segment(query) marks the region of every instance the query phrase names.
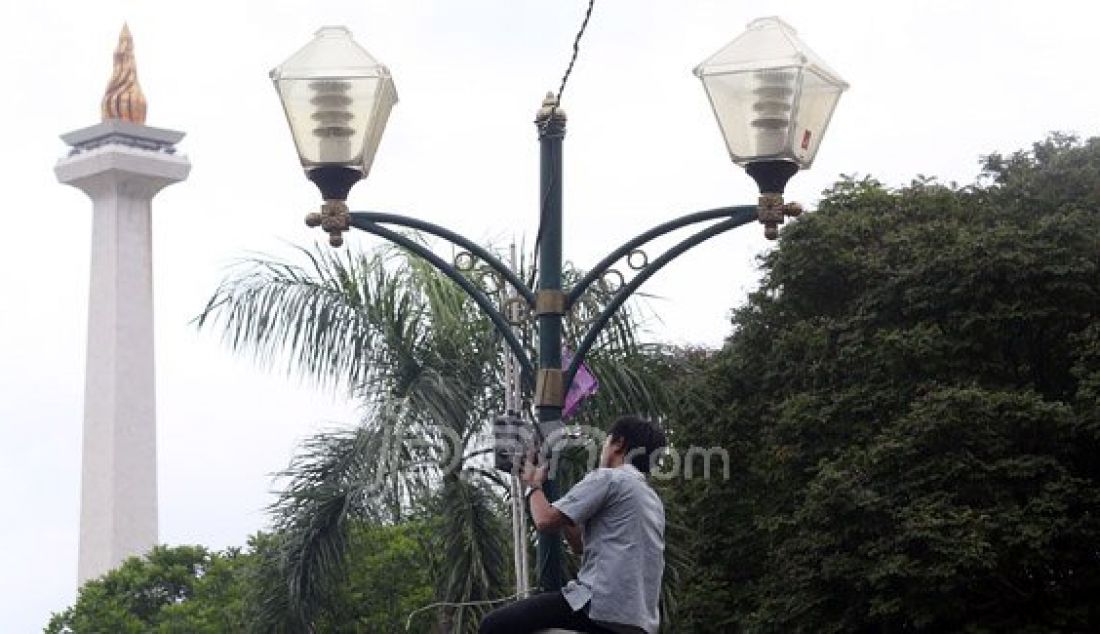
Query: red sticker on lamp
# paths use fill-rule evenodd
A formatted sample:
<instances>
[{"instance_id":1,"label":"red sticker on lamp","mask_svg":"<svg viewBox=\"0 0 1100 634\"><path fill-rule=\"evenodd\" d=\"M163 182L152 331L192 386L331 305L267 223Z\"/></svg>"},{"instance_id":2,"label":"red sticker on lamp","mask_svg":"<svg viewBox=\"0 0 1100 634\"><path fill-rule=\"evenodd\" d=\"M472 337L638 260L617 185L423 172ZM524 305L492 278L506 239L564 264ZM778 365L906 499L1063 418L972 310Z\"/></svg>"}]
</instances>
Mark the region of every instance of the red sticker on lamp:
<instances>
[{"instance_id":1,"label":"red sticker on lamp","mask_svg":"<svg viewBox=\"0 0 1100 634\"><path fill-rule=\"evenodd\" d=\"M802 138L801 145L801 150L807 150L809 146L811 138L811 130L805 130Z\"/></svg>"}]
</instances>

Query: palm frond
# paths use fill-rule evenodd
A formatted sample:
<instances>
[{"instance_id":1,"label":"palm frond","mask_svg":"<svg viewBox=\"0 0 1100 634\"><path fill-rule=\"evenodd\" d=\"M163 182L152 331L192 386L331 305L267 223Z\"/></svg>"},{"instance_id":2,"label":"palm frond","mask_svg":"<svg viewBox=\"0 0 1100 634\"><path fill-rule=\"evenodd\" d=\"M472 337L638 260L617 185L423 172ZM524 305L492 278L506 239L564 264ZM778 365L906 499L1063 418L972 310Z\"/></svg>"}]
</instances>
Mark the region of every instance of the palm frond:
<instances>
[{"instance_id":1,"label":"palm frond","mask_svg":"<svg viewBox=\"0 0 1100 634\"><path fill-rule=\"evenodd\" d=\"M439 599L460 602L500 598L507 573L506 541L500 515L509 484L487 465L486 449L491 446L490 420L503 407L503 370L501 337L464 291L422 260L391 246L361 254L321 249L302 249L303 265L255 257L233 268L196 320L200 328L217 325L228 345L267 366L285 364L287 370L323 386L343 389L361 402L362 416L357 428L319 433L307 441L281 476L286 484L272 511L280 542L280 567L286 584L271 602L270 616L290 613L304 624L312 622L327 593L341 579L350 521L395 522L424 508L447 520L438 522ZM578 422L604 427L626 411L657 417L667 402L659 376L660 350L639 343L645 315L629 303L612 316L590 353L587 361L601 381L601 392L586 405ZM565 323L565 339L575 344L616 290L599 279L576 307ZM475 631L481 608L461 607L446 612L443 622L457 631ZM529 345L537 338L532 321L519 335ZM566 283L580 278L581 272L566 270Z\"/></svg>"},{"instance_id":2,"label":"palm frond","mask_svg":"<svg viewBox=\"0 0 1100 634\"><path fill-rule=\"evenodd\" d=\"M280 568L286 581L287 603L303 622L310 622L315 608L342 574L348 536L348 519L353 516L383 518L387 512L385 501L386 490L380 486L388 452L387 439L375 429L362 428L326 433L310 438L288 468L281 475L290 481L273 507L276 531L280 536Z\"/></svg>"},{"instance_id":3,"label":"palm frond","mask_svg":"<svg viewBox=\"0 0 1100 634\"><path fill-rule=\"evenodd\" d=\"M199 328L217 325L230 349L250 355L266 367L285 359L287 370L325 386L341 386L353 393L374 371L386 372L402 368L402 353L415 346L421 338L414 328L421 322L416 299L386 265L387 253L354 256L301 248L300 252L309 260L309 267L271 259L253 258L239 262L220 285L195 321ZM398 341L404 344L398 348L388 344Z\"/></svg>"},{"instance_id":4,"label":"palm frond","mask_svg":"<svg viewBox=\"0 0 1100 634\"><path fill-rule=\"evenodd\" d=\"M443 524L442 549L449 568L441 588L444 600L456 603L497 599L503 595L505 578L504 573L508 559L503 525L499 518L497 499L487 487L478 480L456 476L450 476L445 479L439 498L439 513L449 520ZM453 631L475 633L485 610L480 606L459 606L450 614Z\"/></svg>"}]
</instances>

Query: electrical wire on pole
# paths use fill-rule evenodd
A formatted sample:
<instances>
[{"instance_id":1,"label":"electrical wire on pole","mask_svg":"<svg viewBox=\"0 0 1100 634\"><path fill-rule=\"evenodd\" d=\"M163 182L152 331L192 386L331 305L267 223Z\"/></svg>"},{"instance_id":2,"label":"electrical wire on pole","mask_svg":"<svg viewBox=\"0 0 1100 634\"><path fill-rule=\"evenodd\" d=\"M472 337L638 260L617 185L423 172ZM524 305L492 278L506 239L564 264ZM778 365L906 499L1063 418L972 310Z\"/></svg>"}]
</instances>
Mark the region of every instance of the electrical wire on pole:
<instances>
[{"instance_id":1,"label":"electrical wire on pole","mask_svg":"<svg viewBox=\"0 0 1100 634\"><path fill-rule=\"evenodd\" d=\"M581 42L592 16L595 0L589 0L588 5L580 26L574 37L571 57L561 79L555 98L555 108L560 107L563 95L579 55ZM537 272L538 253L541 245L543 230L543 214L546 204L546 198L549 194L549 187L543 194L540 206L540 217L534 244L532 266L528 286L533 288Z\"/></svg>"}]
</instances>

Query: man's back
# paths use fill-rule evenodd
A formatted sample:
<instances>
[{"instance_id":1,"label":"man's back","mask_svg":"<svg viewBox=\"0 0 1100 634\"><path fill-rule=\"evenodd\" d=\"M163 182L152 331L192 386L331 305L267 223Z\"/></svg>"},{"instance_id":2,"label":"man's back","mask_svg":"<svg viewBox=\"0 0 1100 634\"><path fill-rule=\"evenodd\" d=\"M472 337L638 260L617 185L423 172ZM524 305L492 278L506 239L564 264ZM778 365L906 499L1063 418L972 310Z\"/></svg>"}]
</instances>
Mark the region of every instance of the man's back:
<instances>
[{"instance_id":1,"label":"man's back","mask_svg":"<svg viewBox=\"0 0 1100 634\"><path fill-rule=\"evenodd\" d=\"M584 548L579 577L560 591L545 591L492 611L481 621L480 634L529 634L555 627L599 633L656 634L659 627L659 596L664 563L664 538L665 518L663 505L643 474L648 474L668 441L656 425L636 416L622 416L611 425L600 452L600 467L587 476L553 504L541 490L549 468L535 465L530 457L520 478L531 488L527 497L534 524L541 533L563 530L571 545Z\"/></svg>"},{"instance_id":2,"label":"man's back","mask_svg":"<svg viewBox=\"0 0 1100 634\"><path fill-rule=\"evenodd\" d=\"M662 501L637 469L628 464L615 468L600 468L593 471L553 505L582 529L584 552L578 578L562 591L574 611L581 609L589 602L588 615L592 620L606 624L626 624L646 632L656 632L659 624L658 602L664 565L664 539L665 517Z\"/></svg>"}]
</instances>

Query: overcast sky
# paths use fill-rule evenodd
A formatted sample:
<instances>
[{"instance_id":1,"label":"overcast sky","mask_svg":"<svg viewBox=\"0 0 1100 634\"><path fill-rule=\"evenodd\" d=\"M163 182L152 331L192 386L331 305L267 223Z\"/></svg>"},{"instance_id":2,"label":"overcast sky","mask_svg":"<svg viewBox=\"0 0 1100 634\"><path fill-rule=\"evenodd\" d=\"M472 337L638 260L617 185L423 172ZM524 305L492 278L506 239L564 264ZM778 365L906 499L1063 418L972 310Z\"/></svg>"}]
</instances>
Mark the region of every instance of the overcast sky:
<instances>
[{"instance_id":1,"label":"overcast sky","mask_svg":"<svg viewBox=\"0 0 1100 634\"><path fill-rule=\"evenodd\" d=\"M537 207L537 147L532 118L544 93L558 85L586 0L189 1L46 0L0 3L0 48L5 88L0 108L4 142L0 162L5 208L0 243L0 477L4 492L0 525L0 632L33 632L74 599L91 205L80 191L56 183L52 166L67 150L57 135L96 123L118 33L126 19L134 36L140 80L149 102L148 124L187 132L180 148L194 164L190 180L163 191L153 204L161 540L169 544L242 545L247 535L264 527L272 473L285 466L301 438L325 426L353 424L352 403L231 355L212 332L197 332L191 323L233 260L252 252L287 254L290 244L309 244L320 236L300 220L318 204L316 189L303 177L267 71L308 41L321 24L346 24L365 47L393 71L400 96L369 179L352 191L351 207L414 214L498 244L533 233ZM853 87L842 99L814 167L793 179L787 197L812 205L839 173L871 174L894 186L921 174L967 183L975 178L979 155L1025 147L1053 129L1095 135L1100 96L1094 77L1100 5L1085 1L931 0L891 1L599 0L563 105L570 116L565 158L566 256L583 267L623 240L676 214L755 200L753 183L729 161L703 91L690 70L760 16L780 15ZM662 319L651 335L659 340L717 345L728 332L728 315L757 281L755 257L770 247L756 225L713 240L674 263L644 288L660 297L649 304ZM351 248L373 243L352 235Z\"/></svg>"}]
</instances>

